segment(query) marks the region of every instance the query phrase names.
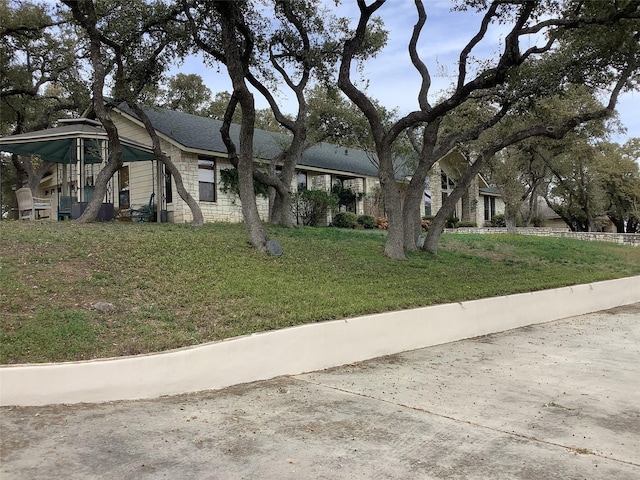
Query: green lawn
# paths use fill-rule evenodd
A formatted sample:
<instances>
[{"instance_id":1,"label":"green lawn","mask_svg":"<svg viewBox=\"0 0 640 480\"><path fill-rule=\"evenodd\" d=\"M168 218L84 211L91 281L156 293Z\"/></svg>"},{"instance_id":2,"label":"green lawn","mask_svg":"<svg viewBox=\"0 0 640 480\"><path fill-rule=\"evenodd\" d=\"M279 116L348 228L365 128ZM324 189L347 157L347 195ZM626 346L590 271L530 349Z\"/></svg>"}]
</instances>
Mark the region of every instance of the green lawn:
<instances>
[{"instance_id":1,"label":"green lawn","mask_svg":"<svg viewBox=\"0 0 640 480\"><path fill-rule=\"evenodd\" d=\"M280 258L259 253L248 246L243 225L208 224L201 228L177 225L115 223L82 225L66 222L27 222L1 221L0 226L0 363L13 363L76 360L151 352L300 324L401 309L577 284L640 274L640 248L577 240L509 235L444 235L438 257L421 252L410 255L408 261L398 262L383 258L384 234L378 231L349 231L329 228L269 229L270 235L281 243L284 253ZM110 312L98 312L91 306L97 302L109 302L116 307Z\"/></svg>"}]
</instances>

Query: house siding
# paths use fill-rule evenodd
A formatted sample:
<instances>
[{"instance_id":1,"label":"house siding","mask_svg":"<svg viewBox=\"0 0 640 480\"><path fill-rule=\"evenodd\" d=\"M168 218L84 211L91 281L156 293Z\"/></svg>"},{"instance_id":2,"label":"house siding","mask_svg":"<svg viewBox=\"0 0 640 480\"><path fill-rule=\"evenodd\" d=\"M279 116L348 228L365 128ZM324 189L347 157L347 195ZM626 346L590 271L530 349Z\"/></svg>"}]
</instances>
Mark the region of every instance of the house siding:
<instances>
[{"instance_id":1,"label":"house siding","mask_svg":"<svg viewBox=\"0 0 640 480\"><path fill-rule=\"evenodd\" d=\"M171 159L181 175L184 187L194 198L198 203L202 212L205 222L225 221L230 222L242 222L242 211L240 201L235 194L222 192L220 180L220 170L233 167L227 159L208 151L206 156L212 157L215 161L216 202L199 202L198 153L182 151L179 146L161 137L161 148ZM148 203L149 195L153 191L151 162L137 162L130 165L131 191L131 198L133 203ZM189 223L194 219L187 203L179 196L175 184L175 179L172 178L173 201L166 204L167 216L168 221L178 223ZM145 128L114 112L113 119L121 135L144 144L151 144L150 138ZM259 213L262 219L266 219L268 215L268 201L258 196L257 202Z\"/></svg>"}]
</instances>

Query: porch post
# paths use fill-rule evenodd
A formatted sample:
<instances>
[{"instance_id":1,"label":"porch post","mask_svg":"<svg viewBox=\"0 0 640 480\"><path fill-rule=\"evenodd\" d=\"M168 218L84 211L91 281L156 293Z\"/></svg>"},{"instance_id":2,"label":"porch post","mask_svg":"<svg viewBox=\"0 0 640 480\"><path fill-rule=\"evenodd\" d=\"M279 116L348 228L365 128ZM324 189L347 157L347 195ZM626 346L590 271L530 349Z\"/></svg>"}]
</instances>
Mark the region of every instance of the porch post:
<instances>
[{"instance_id":1,"label":"porch post","mask_svg":"<svg viewBox=\"0 0 640 480\"><path fill-rule=\"evenodd\" d=\"M79 136L76 143L77 147L76 154L76 160L79 164L77 171L76 186L78 194L78 201L81 202L83 201L84 186L83 183L83 174L84 170L83 166L84 160L83 148L84 144L83 139Z\"/></svg>"},{"instance_id":2,"label":"porch post","mask_svg":"<svg viewBox=\"0 0 640 480\"><path fill-rule=\"evenodd\" d=\"M156 198L157 210L157 214L156 223L162 223L162 213L165 196L164 187L164 183L163 166L162 162L157 160L152 160L156 165L156 183L157 181L156 190L157 193Z\"/></svg>"}]
</instances>

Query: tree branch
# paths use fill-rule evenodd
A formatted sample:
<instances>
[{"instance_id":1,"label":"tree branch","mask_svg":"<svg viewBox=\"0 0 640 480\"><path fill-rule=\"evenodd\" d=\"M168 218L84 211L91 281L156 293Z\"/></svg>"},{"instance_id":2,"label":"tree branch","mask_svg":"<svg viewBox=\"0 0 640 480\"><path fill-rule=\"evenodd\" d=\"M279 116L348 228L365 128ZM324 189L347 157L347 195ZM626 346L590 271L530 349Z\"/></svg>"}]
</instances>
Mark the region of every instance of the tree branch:
<instances>
[{"instance_id":1,"label":"tree branch","mask_svg":"<svg viewBox=\"0 0 640 480\"><path fill-rule=\"evenodd\" d=\"M367 25L372 15L384 4L386 0L378 0L367 7L365 0L358 0L358 6L360 10L360 18L354 36L345 42L339 69L338 84L341 90L362 110L370 125L373 137L377 139L376 141L381 141L384 136L383 126L378 112L375 106L367 96L352 83L350 76L350 71L354 56L364 41Z\"/></svg>"},{"instance_id":2,"label":"tree branch","mask_svg":"<svg viewBox=\"0 0 640 480\"><path fill-rule=\"evenodd\" d=\"M466 78L467 63L468 57L473 48L483 39L488 29L488 26L492 19L495 15L498 7L499 2L494 1L483 17L480 28L478 32L461 51L459 59L459 69L457 86L456 90L460 90L463 88Z\"/></svg>"},{"instance_id":3,"label":"tree branch","mask_svg":"<svg viewBox=\"0 0 640 480\"><path fill-rule=\"evenodd\" d=\"M428 92L431 85L431 79L428 68L420 58L417 49L417 44L422 30L426 22L427 17L422 0L415 0L415 3L418 14L418 20L415 25L413 31L409 44L409 50L410 58L414 66L421 76L422 80L420 90L418 96L418 102L421 110L428 111L431 107L428 100Z\"/></svg>"}]
</instances>

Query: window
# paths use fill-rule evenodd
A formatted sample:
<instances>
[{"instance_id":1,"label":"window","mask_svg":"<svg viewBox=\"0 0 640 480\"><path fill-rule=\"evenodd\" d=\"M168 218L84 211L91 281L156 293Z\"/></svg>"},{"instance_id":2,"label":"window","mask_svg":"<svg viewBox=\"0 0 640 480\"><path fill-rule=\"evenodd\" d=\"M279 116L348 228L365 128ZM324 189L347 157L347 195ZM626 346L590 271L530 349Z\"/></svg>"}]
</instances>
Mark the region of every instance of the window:
<instances>
[{"instance_id":1,"label":"window","mask_svg":"<svg viewBox=\"0 0 640 480\"><path fill-rule=\"evenodd\" d=\"M449 190L453 190L455 188L455 184L454 180L450 177L443 171L441 169L441 187L443 191Z\"/></svg>"},{"instance_id":2,"label":"window","mask_svg":"<svg viewBox=\"0 0 640 480\"><path fill-rule=\"evenodd\" d=\"M215 174L215 161L205 158L199 157L198 162L199 195L199 200L207 202L216 202Z\"/></svg>"},{"instance_id":3,"label":"window","mask_svg":"<svg viewBox=\"0 0 640 480\"><path fill-rule=\"evenodd\" d=\"M424 191L424 201L425 215L430 215L432 214L431 207L431 201L432 203L431 196L431 191L426 189Z\"/></svg>"},{"instance_id":4,"label":"window","mask_svg":"<svg viewBox=\"0 0 640 480\"><path fill-rule=\"evenodd\" d=\"M484 196L484 220L487 221L491 221L492 217L495 216L495 197Z\"/></svg>"},{"instance_id":5,"label":"window","mask_svg":"<svg viewBox=\"0 0 640 480\"><path fill-rule=\"evenodd\" d=\"M119 208L126 209L130 207L130 194L129 189L130 185L129 166L123 166L119 171L118 189L119 193Z\"/></svg>"},{"instance_id":6,"label":"window","mask_svg":"<svg viewBox=\"0 0 640 480\"><path fill-rule=\"evenodd\" d=\"M298 191L305 190L308 188L308 183L307 174L304 172L298 172L297 175L297 189Z\"/></svg>"},{"instance_id":7,"label":"window","mask_svg":"<svg viewBox=\"0 0 640 480\"><path fill-rule=\"evenodd\" d=\"M447 199L454 189L456 184L453 179L446 174L442 169L441 171L441 196L442 204L444 204ZM452 214L452 216L458 218L457 205Z\"/></svg>"}]
</instances>

